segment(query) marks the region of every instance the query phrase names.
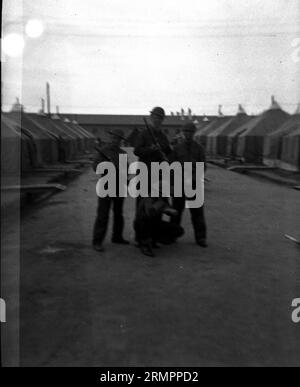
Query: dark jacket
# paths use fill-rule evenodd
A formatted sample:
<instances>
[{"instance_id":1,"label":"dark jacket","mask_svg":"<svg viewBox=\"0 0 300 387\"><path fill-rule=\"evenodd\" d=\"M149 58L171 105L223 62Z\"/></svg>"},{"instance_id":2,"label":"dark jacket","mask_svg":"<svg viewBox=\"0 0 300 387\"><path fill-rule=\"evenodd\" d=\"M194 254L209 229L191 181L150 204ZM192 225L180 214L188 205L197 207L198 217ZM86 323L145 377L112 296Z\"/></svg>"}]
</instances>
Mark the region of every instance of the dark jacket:
<instances>
[{"instance_id":1,"label":"dark jacket","mask_svg":"<svg viewBox=\"0 0 300 387\"><path fill-rule=\"evenodd\" d=\"M134 153L139 159L141 161L148 165L152 162L162 162L164 159L159 150L154 150L150 149L151 145L155 145L153 141L152 137L148 131L145 128L139 135L137 139L135 148ZM156 132L152 131L155 137L157 142L160 146L162 150L165 154L168 157L172 151L167 137L162 131Z\"/></svg>"},{"instance_id":2,"label":"dark jacket","mask_svg":"<svg viewBox=\"0 0 300 387\"><path fill-rule=\"evenodd\" d=\"M185 141L179 144L178 144L174 147L173 152L171 158L172 161L179 161L181 164L185 162L205 162L206 158L204 149L201 145L194 141L193 140L190 144Z\"/></svg>"},{"instance_id":3,"label":"dark jacket","mask_svg":"<svg viewBox=\"0 0 300 387\"><path fill-rule=\"evenodd\" d=\"M199 162L204 162L204 172L207 168L206 163L206 158L204 148L198 143L194 141L188 143L185 141L176 145L173 150L170 160L172 162L177 161L181 163L182 166L184 162L190 162L194 163ZM193 176L193 181L196 177L196 164L192 164Z\"/></svg>"},{"instance_id":4,"label":"dark jacket","mask_svg":"<svg viewBox=\"0 0 300 387\"><path fill-rule=\"evenodd\" d=\"M96 147L93 159L93 168L95 172L97 168L97 167L100 162L108 161L112 162L115 166L117 171L118 170L119 164L119 155L122 154L126 154L126 152L119 147L116 146L111 144L109 144L102 147Z\"/></svg>"}]
</instances>

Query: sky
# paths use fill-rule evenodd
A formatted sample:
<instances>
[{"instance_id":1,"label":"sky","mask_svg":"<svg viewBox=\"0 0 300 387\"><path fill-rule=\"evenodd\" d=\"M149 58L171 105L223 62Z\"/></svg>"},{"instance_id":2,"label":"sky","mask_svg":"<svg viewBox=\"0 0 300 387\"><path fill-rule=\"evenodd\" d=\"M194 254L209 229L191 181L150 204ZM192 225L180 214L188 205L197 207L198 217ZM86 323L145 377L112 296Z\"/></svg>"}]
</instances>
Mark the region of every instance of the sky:
<instances>
[{"instance_id":1,"label":"sky","mask_svg":"<svg viewBox=\"0 0 300 387\"><path fill-rule=\"evenodd\" d=\"M39 111L41 97L45 97L45 81L51 84L51 104L53 112L57 104L62 113L124 114L146 114L154 106L161 105L168 113L191 108L194 114L216 114L220 103L224 114L236 114L237 105L241 103L249 114L257 114L269 107L272 94L283 108L290 113L295 111L300 98L300 0L292 0L106 0L3 0L2 36L12 32L24 33L25 43L23 54L16 58L2 54L2 86L3 110L8 110L18 96L27 111ZM43 23L44 31L39 38L27 38L24 32L25 26L29 19L38 19Z\"/></svg>"}]
</instances>

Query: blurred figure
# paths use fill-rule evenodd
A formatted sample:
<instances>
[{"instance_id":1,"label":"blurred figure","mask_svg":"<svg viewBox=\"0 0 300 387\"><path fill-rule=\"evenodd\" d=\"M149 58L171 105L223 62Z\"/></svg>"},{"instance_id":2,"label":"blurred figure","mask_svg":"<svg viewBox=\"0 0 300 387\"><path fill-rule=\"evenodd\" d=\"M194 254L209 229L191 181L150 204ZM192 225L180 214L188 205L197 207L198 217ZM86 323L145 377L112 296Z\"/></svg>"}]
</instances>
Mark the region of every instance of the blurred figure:
<instances>
[{"instance_id":1,"label":"blurred figure","mask_svg":"<svg viewBox=\"0 0 300 387\"><path fill-rule=\"evenodd\" d=\"M104 251L103 243L107 230L108 225L110 208L113 207L113 215L114 213L113 226L112 243L124 244L128 244L130 243L123 238L124 223L123 210L124 197L110 197L108 196L103 198L98 197L98 203L97 214L94 226L93 237L93 246L96 251L100 252ZM96 172L98 164L104 161L109 161L113 163L117 172L117 192L119 191L118 182L119 180L118 175L119 155L127 153L119 147L124 137L123 131L119 129L115 129L110 132L110 144L101 147L97 147L93 163L93 168Z\"/></svg>"},{"instance_id":2,"label":"blurred figure","mask_svg":"<svg viewBox=\"0 0 300 387\"><path fill-rule=\"evenodd\" d=\"M177 238L183 235L184 231L182 227L179 224L167 222L162 220L162 214L173 216L177 216L177 211L170 206L166 198L154 197L146 197L139 200L137 208L136 218L134 222L134 226L141 251L145 255L152 257L154 257L153 247L158 247L156 243L169 244L175 242Z\"/></svg>"},{"instance_id":3,"label":"blurred figure","mask_svg":"<svg viewBox=\"0 0 300 387\"><path fill-rule=\"evenodd\" d=\"M187 122L183 127L182 132L184 137L184 141L174 147L172 158L172 161L179 161L182 165L186 162L206 162L205 153L203 147L194 140L194 136L196 128L193 122ZM207 235L206 225L203 206L198 208L190 208L191 217L194 230L195 240L198 245L202 247L207 247L207 243L206 239ZM183 212L184 211L186 198L185 198L184 193L182 197L173 197L173 208L177 211L177 215L173 216L172 220L175 224L180 225ZM194 167L192 179L194 180L198 177L195 174L196 170Z\"/></svg>"}]
</instances>

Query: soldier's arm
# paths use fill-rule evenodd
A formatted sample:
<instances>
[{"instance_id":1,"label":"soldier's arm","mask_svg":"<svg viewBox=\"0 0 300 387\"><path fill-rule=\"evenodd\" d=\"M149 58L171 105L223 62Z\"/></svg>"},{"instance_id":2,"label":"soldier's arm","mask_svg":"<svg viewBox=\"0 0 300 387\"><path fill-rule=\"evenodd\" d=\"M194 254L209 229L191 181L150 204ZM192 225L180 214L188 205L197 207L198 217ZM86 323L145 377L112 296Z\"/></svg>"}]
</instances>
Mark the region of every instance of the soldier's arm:
<instances>
[{"instance_id":1,"label":"soldier's arm","mask_svg":"<svg viewBox=\"0 0 300 387\"><path fill-rule=\"evenodd\" d=\"M145 140L145 134L143 133L141 133L138 138L136 142L136 147L135 145L134 153L137 157L142 158L140 157L146 156L146 157L150 155L155 154L157 153L157 149L155 145L154 144L150 145L147 144Z\"/></svg>"},{"instance_id":2,"label":"soldier's arm","mask_svg":"<svg viewBox=\"0 0 300 387\"><path fill-rule=\"evenodd\" d=\"M172 148L169 141L167 136L164 134L163 133L164 139L164 143L162 147L162 151L168 156L172 153Z\"/></svg>"},{"instance_id":3,"label":"soldier's arm","mask_svg":"<svg viewBox=\"0 0 300 387\"><path fill-rule=\"evenodd\" d=\"M176 216L178 213L179 212L175 209L171 207L166 207L163 212L167 215L170 216Z\"/></svg>"}]
</instances>

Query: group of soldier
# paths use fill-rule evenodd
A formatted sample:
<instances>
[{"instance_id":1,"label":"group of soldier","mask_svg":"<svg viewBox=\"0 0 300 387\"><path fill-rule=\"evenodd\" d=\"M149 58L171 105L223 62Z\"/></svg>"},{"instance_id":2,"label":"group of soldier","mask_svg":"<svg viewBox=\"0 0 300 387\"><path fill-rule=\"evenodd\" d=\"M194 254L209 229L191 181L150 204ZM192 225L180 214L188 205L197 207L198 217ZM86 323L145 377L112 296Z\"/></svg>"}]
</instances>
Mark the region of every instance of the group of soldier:
<instances>
[{"instance_id":1,"label":"group of soldier","mask_svg":"<svg viewBox=\"0 0 300 387\"><path fill-rule=\"evenodd\" d=\"M159 247L159 244L172 244L184 233L181 223L182 216L185 206L186 197L184 193L179 197L166 198L159 194L152 198L150 194L146 197L139 196L136 200L136 210L134 222L135 238L135 243L144 255L153 257L155 248ZM182 125L182 141L171 147L162 125L165 118L165 110L160 107L154 107L150 113L149 122L145 121L146 127L139 134L135 142L134 153L150 170L152 162L176 161L183 165L184 162L205 162L205 153L203 147L193 139L196 128L193 122L189 121ZM112 243L127 245L129 242L123 238L124 222L123 210L124 198L120 194L115 197L98 197L97 213L93 233L93 246L96 251L100 252L104 251L103 244L108 226L110 208L113 208L113 222ZM117 167L120 154L127 153L120 147L124 136L122 130L116 129L110 132L111 142L96 149L93 165L95 172L99 163L109 160ZM202 247L207 247L206 234L206 225L203 206L196 208L190 208L191 217L196 243ZM163 220L163 214L169 215L169 221Z\"/></svg>"}]
</instances>

